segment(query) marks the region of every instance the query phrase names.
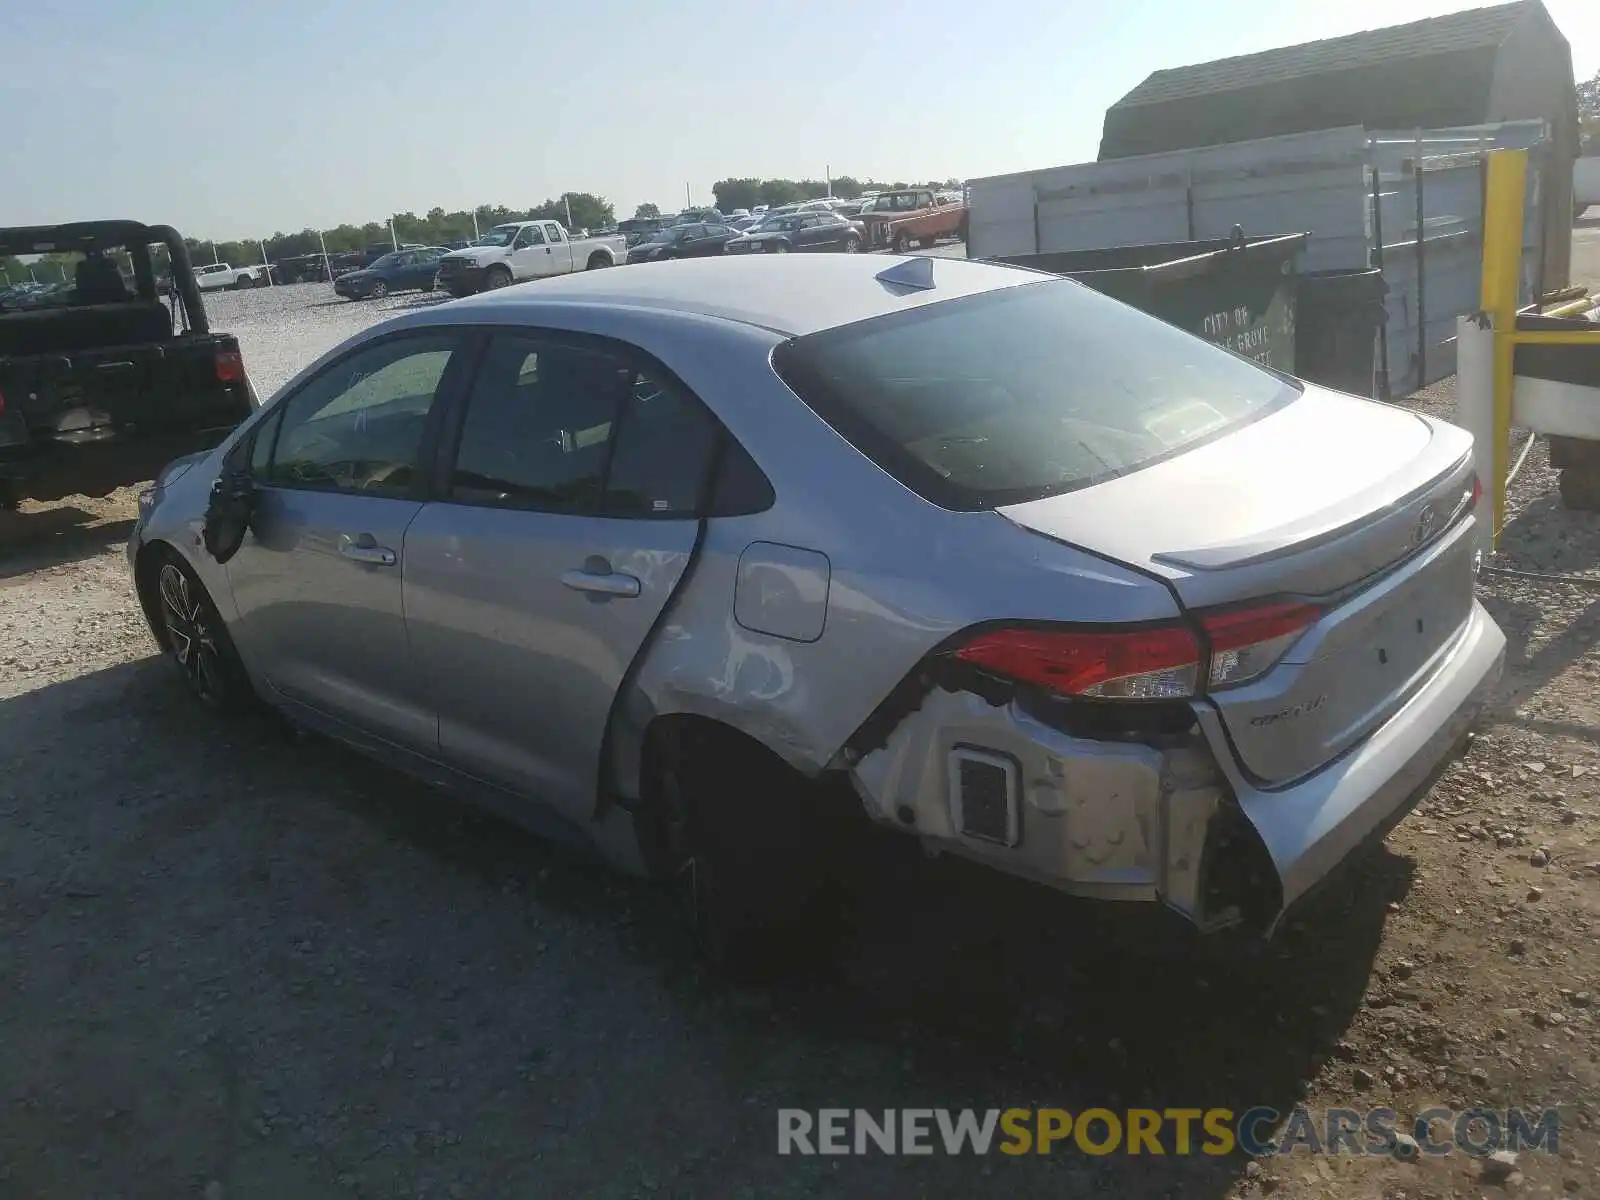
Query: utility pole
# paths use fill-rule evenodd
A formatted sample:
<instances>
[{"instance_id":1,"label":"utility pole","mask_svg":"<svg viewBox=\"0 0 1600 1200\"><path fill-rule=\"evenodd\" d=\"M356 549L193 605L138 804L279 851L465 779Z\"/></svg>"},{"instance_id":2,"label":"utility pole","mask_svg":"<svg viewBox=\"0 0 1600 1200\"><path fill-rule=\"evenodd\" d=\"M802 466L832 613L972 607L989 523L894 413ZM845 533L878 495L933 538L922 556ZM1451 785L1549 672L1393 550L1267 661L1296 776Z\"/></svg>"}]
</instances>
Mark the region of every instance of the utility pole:
<instances>
[{"instance_id":1,"label":"utility pole","mask_svg":"<svg viewBox=\"0 0 1600 1200\"><path fill-rule=\"evenodd\" d=\"M573 223L570 205L569 194L564 193L562 198L565 206L566 222L566 227L569 233L573 230Z\"/></svg>"},{"instance_id":2,"label":"utility pole","mask_svg":"<svg viewBox=\"0 0 1600 1200\"><path fill-rule=\"evenodd\" d=\"M685 207L687 208L692 207L692 200L690 190L690 185L686 180L685 187Z\"/></svg>"},{"instance_id":3,"label":"utility pole","mask_svg":"<svg viewBox=\"0 0 1600 1200\"><path fill-rule=\"evenodd\" d=\"M392 248L398 252L399 245L392 216L388 222L389 231L391 235Z\"/></svg>"}]
</instances>

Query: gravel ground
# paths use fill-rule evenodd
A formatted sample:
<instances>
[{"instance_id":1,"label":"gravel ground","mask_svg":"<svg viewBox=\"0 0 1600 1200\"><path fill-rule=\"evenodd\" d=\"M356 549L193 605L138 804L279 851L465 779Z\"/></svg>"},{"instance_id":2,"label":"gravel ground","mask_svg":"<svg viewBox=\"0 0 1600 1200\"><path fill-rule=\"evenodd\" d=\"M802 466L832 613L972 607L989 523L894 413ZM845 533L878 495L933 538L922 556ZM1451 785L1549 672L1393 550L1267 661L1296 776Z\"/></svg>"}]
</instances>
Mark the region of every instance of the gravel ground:
<instances>
[{"instance_id":1,"label":"gravel ground","mask_svg":"<svg viewBox=\"0 0 1600 1200\"><path fill-rule=\"evenodd\" d=\"M0 968L0 1197L964 1196L1002 1187L1010 1195L1382 1197L1596 1194L1600 963L1599 589L1487 575L1481 591L1513 641L1502 705L1416 814L1257 963L1180 972L1086 950L1076 908L1052 895L873 845L836 963L785 987L734 987L701 970L658 894L319 741L295 739L267 720L202 720L154 655L126 582L119 549L132 517L131 494L25 511L8 522L0 569ZM781 1158L774 1152L777 1107L1272 1105L1390 1105L1408 1117L1435 1103L1562 1107L1561 1155L1526 1154L1506 1182L1461 1155L1415 1164L1301 1154L1254 1163L1239 1157ZM215 327L237 332L262 395L352 331L419 298L351 305L309 284L212 299ZM1561 510L1541 444L1514 485L1503 564L1600 580L1600 519ZM1447 385L1413 402L1448 411Z\"/></svg>"}]
</instances>

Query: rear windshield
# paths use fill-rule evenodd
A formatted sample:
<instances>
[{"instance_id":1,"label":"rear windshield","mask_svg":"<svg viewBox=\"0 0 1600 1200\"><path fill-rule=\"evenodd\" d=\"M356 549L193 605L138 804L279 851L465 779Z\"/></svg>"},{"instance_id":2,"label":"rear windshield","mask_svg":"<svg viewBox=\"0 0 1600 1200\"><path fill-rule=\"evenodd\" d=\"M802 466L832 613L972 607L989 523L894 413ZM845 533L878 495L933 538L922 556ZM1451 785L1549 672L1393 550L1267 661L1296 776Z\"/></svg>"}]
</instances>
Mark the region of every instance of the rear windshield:
<instances>
[{"instance_id":1,"label":"rear windshield","mask_svg":"<svg viewBox=\"0 0 1600 1200\"><path fill-rule=\"evenodd\" d=\"M1126 474L1225 434L1295 397L1300 385L1166 323L1069 280L1053 279L964 297L801 337L778 347L772 361L780 376L820 417L906 486L945 509L976 510L1051 496Z\"/></svg>"}]
</instances>

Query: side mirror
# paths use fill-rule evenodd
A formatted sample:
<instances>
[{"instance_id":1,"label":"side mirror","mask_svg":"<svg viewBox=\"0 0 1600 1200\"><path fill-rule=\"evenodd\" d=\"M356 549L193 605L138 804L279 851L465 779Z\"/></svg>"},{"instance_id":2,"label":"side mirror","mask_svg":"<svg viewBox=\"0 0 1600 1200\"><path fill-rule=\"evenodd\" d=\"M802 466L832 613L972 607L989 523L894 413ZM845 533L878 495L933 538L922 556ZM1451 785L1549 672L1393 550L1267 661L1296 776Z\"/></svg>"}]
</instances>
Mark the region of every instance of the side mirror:
<instances>
[{"instance_id":1,"label":"side mirror","mask_svg":"<svg viewBox=\"0 0 1600 1200\"><path fill-rule=\"evenodd\" d=\"M251 451L254 441L252 437L243 439L232 448L224 460L221 471L211 487L202 528L202 541L207 552L220 564L225 564L238 552L249 529L254 513L256 493L250 469Z\"/></svg>"}]
</instances>

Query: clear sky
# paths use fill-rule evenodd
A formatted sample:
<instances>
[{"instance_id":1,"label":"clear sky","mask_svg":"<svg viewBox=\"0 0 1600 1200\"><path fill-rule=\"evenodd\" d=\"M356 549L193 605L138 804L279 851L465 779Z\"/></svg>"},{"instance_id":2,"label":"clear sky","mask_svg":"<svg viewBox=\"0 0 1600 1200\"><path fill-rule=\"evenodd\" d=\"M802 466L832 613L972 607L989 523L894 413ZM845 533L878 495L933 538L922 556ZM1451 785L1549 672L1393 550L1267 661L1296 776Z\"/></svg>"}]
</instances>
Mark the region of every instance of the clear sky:
<instances>
[{"instance_id":1,"label":"clear sky","mask_svg":"<svg viewBox=\"0 0 1600 1200\"><path fill-rule=\"evenodd\" d=\"M680 206L688 183L697 202L709 201L712 181L737 176L968 177L1093 159L1105 109L1151 71L1473 7L1458 0L1343 0L1335 4L1249 0L771 0L750 4L708 0L586 0L566 7L515 0L58 0L53 4L5 0L0 3L0 226L119 216L173 224L193 238L232 238L494 202L523 208L566 190L598 192L626 216L641 200ZM1579 79L1600 69L1600 8L1591 0L1546 0L1571 45Z\"/></svg>"}]
</instances>

